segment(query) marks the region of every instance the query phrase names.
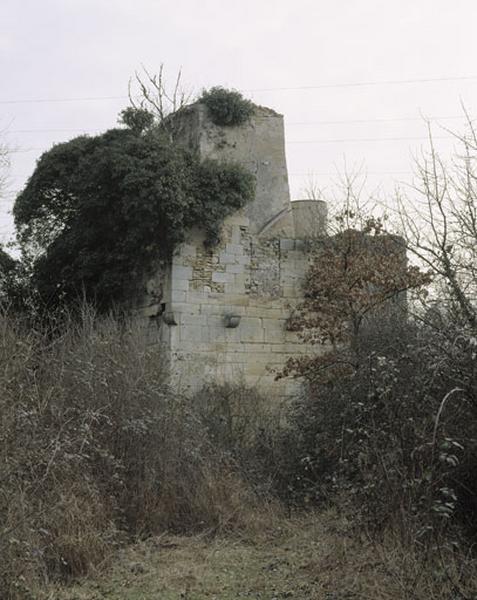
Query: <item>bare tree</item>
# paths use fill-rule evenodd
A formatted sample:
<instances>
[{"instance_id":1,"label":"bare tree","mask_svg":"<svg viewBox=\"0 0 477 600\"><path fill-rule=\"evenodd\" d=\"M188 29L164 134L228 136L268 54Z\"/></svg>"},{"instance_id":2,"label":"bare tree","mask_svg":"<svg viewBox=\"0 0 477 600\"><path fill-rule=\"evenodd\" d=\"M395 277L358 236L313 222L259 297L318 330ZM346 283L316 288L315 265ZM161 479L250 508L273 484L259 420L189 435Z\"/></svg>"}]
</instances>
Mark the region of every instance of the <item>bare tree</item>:
<instances>
[{"instance_id":1,"label":"bare tree","mask_svg":"<svg viewBox=\"0 0 477 600\"><path fill-rule=\"evenodd\" d=\"M6 143L0 140L0 199L3 198L7 182L7 175L10 164L10 156L9 149Z\"/></svg>"},{"instance_id":2,"label":"bare tree","mask_svg":"<svg viewBox=\"0 0 477 600\"><path fill-rule=\"evenodd\" d=\"M306 182L302 190L303 199L310 200L325 200L325 196L324 192L317 181L313 173L310 173L307 178Z\"/></svg>"},{"instance_id":3,"label":"bare tree","mask_svg":"<svg viewBox=\"0 0 477 600\"><path fill-rule=\"evenodd\" d=\"M463 322L475 331L477 327L477 133L471 120L466 113L468 128L466 135L455 135L460 147L451 161L445 162L436 150L433 141L432 132L429 126L429 150L416 160L416 181L411 187L413 194L412 202L403 194L398 195L399 212L403 230L409 250L432 272L440 291L440 302L446 301L448 307L457 310Z\"/></svg>"},{"instance_id":4,"label":"bare tree","mask_svg":"<svg viewBox=\"0 0 477 600\"><path fill-rule=\"evenodd\" d=\"M343 172L337 172L336 177L329 189L322 189L311 173L302 189L303 199L317 201L316 218L316 223L321 223L323 219L323 209L319 207L321 202L326 202L326 210L325 210L327 225L326 231L328 235L339 234L348 229L363 230L367 228L371 219L379 220L383 228L387 228L389 214L385 203L378 200L377 191L367 191L367 179L366 172L363 166L358 166L352 170L348 170L345 163ZM310 230L315 220L310 209ZM317 227L319 242L323 235L320 227Z\"/></svg>"},{"instance_id":5,"label":"bare tree","mask_svg":"<svg viewBox=\"0 0 477 600\"><path fill-rule=\"evenodd\" d=\"M157 122L172 136L172 129L169 125L167 118L169 115L178 111L192 101L193 97L192 93L185 90L182 84L182 72L179 70L172 85L167 84L164 64L161 64L157 73L152 73L143 64L140 72L136 71L134 75L130 80L128 86L128 92L130 103L133 108L146 110L153 114Z\"/></svg>"}]
</instances>

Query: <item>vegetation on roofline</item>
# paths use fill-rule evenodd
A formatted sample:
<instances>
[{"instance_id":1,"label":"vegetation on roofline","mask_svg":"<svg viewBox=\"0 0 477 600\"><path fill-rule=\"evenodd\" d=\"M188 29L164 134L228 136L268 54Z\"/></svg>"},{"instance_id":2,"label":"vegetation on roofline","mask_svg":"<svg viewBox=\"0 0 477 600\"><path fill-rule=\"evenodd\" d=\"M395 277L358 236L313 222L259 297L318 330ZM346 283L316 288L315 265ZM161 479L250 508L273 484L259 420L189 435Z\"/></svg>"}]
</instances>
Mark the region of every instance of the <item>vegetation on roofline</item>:
<instances>
[{"instance_id":1,"label":"vegetation on roofline","mask_svg":"<svg viewBox=\"0 0 477 600\"><path fill-rule=\"evenodd\" d=\"M0 597L9 600L151 596L206 598L218 593L222 599L261 594L288 597L351 597L383 599L444 600L477 598L477 477L477 228L477 133L469 120L470 134L449 168L433 150L418 169L420 185L413 188L413 203L400 204L401 238L388 235L384 220L355 212L353 186L345 187L345 207L327 224L332 235L309 241L310 267L305 280L303 301L290 321L301 338L318 350L288 362L288 373L306 378L305 392L288 404L261 399L252 388L210 387L188 400L167 386L160 346L145 346L142 329L126 319L99 318L87 307L70 318L67 309L38 321L0 310L0 520ZM105 276L119 274L127 285L142 259L167 255L195 216L205 214L210 240L223 212L232 208L212 199L225 188L238 203L244 201L242 179L216 163L202 163L170 142L158 117L128 109L121 116L126 127L60 144L43 156L15 208L25 258L21 264L0 249L0 291L21 290L21 274L57 299L85 288L89 297L112 298ZM74 590L59 590L57 586L125 559L119 579L106 572L103 584L83 582ZM193 550L200 566L178 578L181 544L189 544L194 531L201 535ZM292 545L283 515L294 511L302 526ZM142 539L134 563L122 546L131 539ZM235 531L246 544L250 561L242 561ZM303 510L330 507L339 517L326 522L327 513ZM231 554L227 554L227 532L234 532ZM219 557L209 574L202 562ZM406 263L404 244L418 259ZM399 301L404 290L410 294L407 303Z\"/></svg>"},{"instance_id":2,"label":"vegetation on roofline","mask_svg":"<svg viewBox=\"0 0 477 600\"><path fill-rule=\"evenodd\" d=\"M210 117L213 123L220 126L238 126L242 125L250 119L254 112L254 104L249 100L243 97L241 93L235 90L230 90L216 85L209 90L204 90L199 100L206 105Z\"/></svg>"},{"instance_id":3,"label":"vegetation on roofline","mask_svg":"<svg viewBox=\"0 0 477 600\"><path fill-rule=\"evenodd\" d=\"M252 199L254 192L254 176L237 164L219 162L211 160L201 161L197 155L173 143L151 114L146 109L129 107L122 112L120 119L125 127L112 129L96 136L83 135L54 146L40 157L35 170L16 200L13 211L24 263L28 266L32 288L43 304L50 307L61 302L76 300L81 296L92 302L101 310L106 310L128 298L132 287L158 259L167 258L178 244L183 241L189 228L198 224L206 231L206 244L217 243L223 219Z\"/></svg>"},{"instance_id":4,"label":"vegetation on roofline","mask_svg":"<svg viewBox=\"0 0 477 600\"><path fill-rule=\"evenodd\" d=\"M54 146L40 157L35 170L16 200L13 211L22 260L0 264L0 299L11 306L24 307L26 296L29 303L48 309L82 298L92 303L101 311L123 305L146 272L158 260L168 257L176 246L185 239L186 232L191 226L199 224L206 234L205 244L217 243L224 217L243 206L254 197L254 176L237 164L226 164L211 160L201 161L198 156L174 143L167 116L182 109L188 97L179 91L180 76L172 93L166 91L161 70L157 78L146 72L146 81L136 74L141 100L137 103L131 94L131 105L120 113L122 126L95 136L84 135ZM214 86L198 99L205 104L213 123L222 126L237 126L246 122L254 112L254 104L236 91Z\"/></svg>"}]
</instances>

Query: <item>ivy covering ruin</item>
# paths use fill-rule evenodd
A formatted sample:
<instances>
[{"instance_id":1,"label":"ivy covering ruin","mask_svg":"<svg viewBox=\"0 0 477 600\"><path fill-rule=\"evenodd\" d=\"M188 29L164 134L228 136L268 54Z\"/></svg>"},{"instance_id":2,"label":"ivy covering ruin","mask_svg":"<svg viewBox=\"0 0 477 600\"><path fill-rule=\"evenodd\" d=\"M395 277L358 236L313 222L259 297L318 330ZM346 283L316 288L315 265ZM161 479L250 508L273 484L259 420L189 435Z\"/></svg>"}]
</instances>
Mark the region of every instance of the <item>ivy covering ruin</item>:
<instances>
[{"instance_id":1,"label":"ivy covering ruin","mask_svg":"<svg viewBox=\"0 0 477 600\"><path fill-rule=\"evenodd\" d=\"M54 146L40 157L35 170L17 199L13 211L23 258L31 274L31 285L37 295L47 306L84 297L103 311L124 302L131 290L131 285L160 259L169 257L176 246L184 240L187 230L194 225L199 225L206 233L206 243L212 244L218 240L223 219L249 202L254 197L254 177L240 165L209 160L201 161L197 155L171 142L165 133L143 109L127 108L122 114L121 120L125 127L112 129L96 136L83 135Z\"/></svg>"}]
</instances>

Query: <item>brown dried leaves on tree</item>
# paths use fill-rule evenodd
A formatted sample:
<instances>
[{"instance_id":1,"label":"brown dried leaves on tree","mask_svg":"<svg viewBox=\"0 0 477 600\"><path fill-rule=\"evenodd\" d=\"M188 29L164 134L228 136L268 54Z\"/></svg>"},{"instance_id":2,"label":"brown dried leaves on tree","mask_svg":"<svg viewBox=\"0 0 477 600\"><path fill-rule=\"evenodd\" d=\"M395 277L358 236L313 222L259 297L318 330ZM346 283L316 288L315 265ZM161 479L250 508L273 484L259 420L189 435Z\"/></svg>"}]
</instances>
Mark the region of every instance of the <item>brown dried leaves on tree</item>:
<instances>
[{"instance_id":1,"label":"brown dried leaves on tree","mask_svg":"<svg viewBox=\"0 0 477 600\"><path fill-rule=\"evenodd\" d=\"M324 346L327 350L317 356L311 356L289 359L283 375L305 376L310 379L327 382L340 375L354 371L359 360L357 349L360 333L366 324L383 317L405 318L406 308L406 291L424 286L430 281L430 275L422 271L416 266L408 264L405 243L400 237L387 234L380 219L367 218L360 229L344 229L335 235L326 237L315 242L316 247L304 284L304 300L290 319L289 328L296 331L307 344Z\"/></svg>"}]
</instances>

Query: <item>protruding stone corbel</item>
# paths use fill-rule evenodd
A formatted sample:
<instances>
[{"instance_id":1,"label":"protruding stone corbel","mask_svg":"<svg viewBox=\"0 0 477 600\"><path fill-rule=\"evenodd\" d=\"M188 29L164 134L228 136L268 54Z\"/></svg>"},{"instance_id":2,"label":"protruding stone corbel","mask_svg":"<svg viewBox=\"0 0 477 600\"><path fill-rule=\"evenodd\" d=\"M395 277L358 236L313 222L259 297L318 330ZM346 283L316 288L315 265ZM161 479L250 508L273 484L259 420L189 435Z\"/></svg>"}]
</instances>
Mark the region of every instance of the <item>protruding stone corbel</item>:
<instances>
[{"instance_id":1,"label":"protruding stone corbel","mask_svg":"<svg viewBox=\"0 0 477 600\"><path fill-rule=\"evenodd\" d=\"M235 328L239 325L241 320L241 316L240 315L230 314L226 314L224 317L224 321L226 329L227 328Z\"/></svg>"},{"instance_id":2,"label":"protruding stone corbel","mask_svg":"<svg viewBox=\"0 0 477 600\"><path fill-rule=\"evenodd\" d=\"M174 313L170 311L167 311L162 314L163 323L164 321L168 326L173 326L177 325L177 324Z\"/></svg>"}]
</instances>

